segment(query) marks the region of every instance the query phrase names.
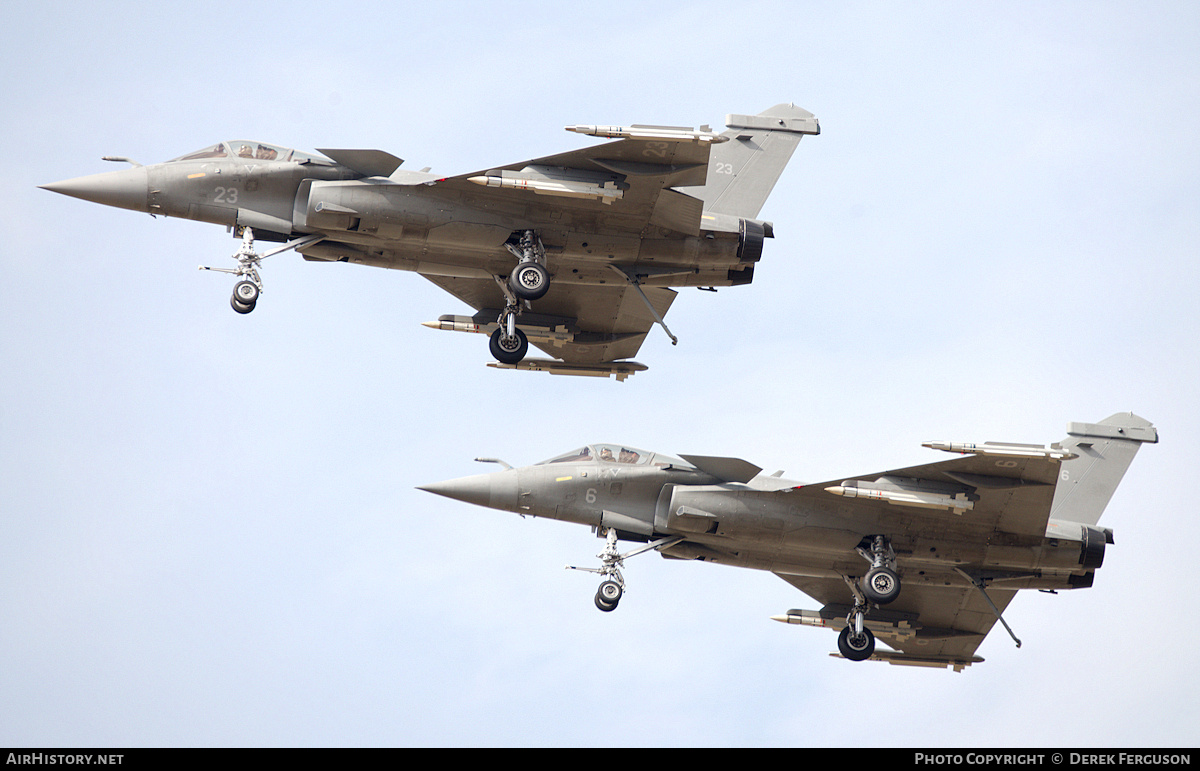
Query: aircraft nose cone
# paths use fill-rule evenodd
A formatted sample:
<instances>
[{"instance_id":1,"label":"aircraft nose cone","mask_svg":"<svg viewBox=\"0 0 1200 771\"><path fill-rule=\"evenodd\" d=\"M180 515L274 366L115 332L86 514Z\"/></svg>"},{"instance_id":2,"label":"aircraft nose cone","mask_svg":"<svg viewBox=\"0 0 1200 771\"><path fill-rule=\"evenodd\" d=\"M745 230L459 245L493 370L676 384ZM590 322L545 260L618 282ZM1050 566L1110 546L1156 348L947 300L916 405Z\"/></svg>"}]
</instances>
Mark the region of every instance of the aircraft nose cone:
<instances>
[{"instance_id":1,"label":"aircraft nose cone","mask_svg":"<svg viewBox=\"0 0 1200 771\"><path fill-rule=\"evenodd\" d=\"M420 486L416 489L481 506L500 509L514 509L516 494L516 479L515 472L506 471L497 473L471 476Z\"/></svg>"},{"instance_id":2,"label":"aircraft nose cone","mask_svg":"<svg viewBox=\"0 0 1200 771\"><path fill-rule=\"evenodd\" d=\"M141 211L148 211L148 194L149 190L147 173L144 166L75 178L39 186L50 191L105 205Z\"/></svg>"}]
</instances>

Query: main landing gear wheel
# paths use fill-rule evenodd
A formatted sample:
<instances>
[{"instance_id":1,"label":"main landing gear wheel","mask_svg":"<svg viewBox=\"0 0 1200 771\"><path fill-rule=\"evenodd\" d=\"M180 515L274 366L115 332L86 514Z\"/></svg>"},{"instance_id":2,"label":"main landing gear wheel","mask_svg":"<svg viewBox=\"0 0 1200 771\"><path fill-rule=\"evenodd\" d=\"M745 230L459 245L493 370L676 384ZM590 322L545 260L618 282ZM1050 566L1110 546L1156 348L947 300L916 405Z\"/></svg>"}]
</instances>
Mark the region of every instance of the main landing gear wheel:
<instances>
[{"instance_id":1,"label":"main landing gear wheel","mask_svg":"<svg viewBox=\"0 0 1200 771\"><path fill-rule=\"evenodd\" d=\"M880 605L891 603L899 596L901 589L901 581L897 568L895 554L889 539L883 535L871 536L869 545L859 545L858 552L873 565L858 582L858 587L866 601Z\"/></svg>"},{"instance_id":2,"label":"main landing gear wheel","mask_svg":"<svg viewBox=\"0 0 1200 771\"><path fill-rule=\"evenodd\" d=\"M505 245L509 252L518 259L518 263L509 276L507 283L509 288L520 300L529 301L538 299L545 295L549 288L550 276L545 266L545 249L535 231L526 229L521 234L517 243L513 244L511 238Z\"/></svg>"},{"instance_id":3,"label":"main landing gear wheel","mask_svg":"<svg viewBox=\"0 0 1200 771\"><path fill-rule=\"evenodd\" d=\"M870 568L860 582L860 587L863 594L867 599L879 605L885 605L895 600L900 593L901 583L898 574L887 567L882 566Z\"/></svg>"},{"instance_id":4,"label":"main landing gear wheel","mask_svg":"<svg viewBox=\"0 0 1200 771\"><path fill-rule=\"evenodd\" d=\"M489 348L492 355L499 361L506 364L515 364L521 361L528 351L528 341L526 336L518 327L512 336L507 335L502 328L498 328L490 336Z\"/></svg>"},{"instance_id":5,"label":"main landing gear wheel","mask_svg":"<svg viewBox=\"0 0 1200 771\"><path fill-rule=\"evenodd\" d=\"M868 659L873 654L875 647L875 639L873 633L868 629L864 627L859 635L854 634L851 626L847 626L838 635L838 647L841 654L846 658L853 661L862 661Z\"/></svg>"},{"instance_id":6,"label":"main landing gear wheel","mask_svg":"<svg viewBox=\"0 0 1200 771\"><path fill-rule=\"evenodd\" d=\"M616 608L623 594L623 588L615 581L609 580L602 583L598 589L595 598L595 604L601 611L610 612Z\"/></svg>"},{"instance_id":7,"label":"main landing gear wheel","mask_svg":"<svg viewBox=\"0 0 1200 771\"><path fill-rule=\"evenodd\" d=\"M509 277L509 286L520 299L530 301L538 299L545 295L549 288L550 280L548 272L543 266L536 262L529 261L519 264Z\"/></svg>"}]
</instances>

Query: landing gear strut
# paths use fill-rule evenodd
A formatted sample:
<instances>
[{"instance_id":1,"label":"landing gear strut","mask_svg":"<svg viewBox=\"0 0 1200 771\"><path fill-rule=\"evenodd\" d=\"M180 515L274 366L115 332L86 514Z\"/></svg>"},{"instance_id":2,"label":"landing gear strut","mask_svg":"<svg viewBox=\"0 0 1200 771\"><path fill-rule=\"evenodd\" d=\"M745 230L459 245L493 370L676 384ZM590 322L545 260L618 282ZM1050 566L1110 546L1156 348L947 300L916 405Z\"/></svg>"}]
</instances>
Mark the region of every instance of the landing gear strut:
<instances>
[{"instance_id":1,"label":"landing gear strut","mask_svg":"<svg viewBox=\"0 0 1200 771\"><path fill-rule=\"evenodd\" d=\"M516 319L521 311L520 301L506 283L498 276L492 276L506 298L506 303L497 320L498 327L490 336L489 348L494 358L505 364L515 364L521 361L528 351L528 341L525 333L516 326Z\"/></svg>"},{"instance_id":2,"label":"landing gear strut","mask_svg":"<svg viewBox=\"0 0 1200 771\"><path fill-rule=\"evenodd\" d=\"M874 653L875 641L873 633L865 626L864 617L869 608L867 600L852 579L846 578L845 580L854 597L854 604L847 616L846 627L839 633L838 640L839 652L846 658L853 661L862 661L868 659Z\"/></svg>"}]
</instances>

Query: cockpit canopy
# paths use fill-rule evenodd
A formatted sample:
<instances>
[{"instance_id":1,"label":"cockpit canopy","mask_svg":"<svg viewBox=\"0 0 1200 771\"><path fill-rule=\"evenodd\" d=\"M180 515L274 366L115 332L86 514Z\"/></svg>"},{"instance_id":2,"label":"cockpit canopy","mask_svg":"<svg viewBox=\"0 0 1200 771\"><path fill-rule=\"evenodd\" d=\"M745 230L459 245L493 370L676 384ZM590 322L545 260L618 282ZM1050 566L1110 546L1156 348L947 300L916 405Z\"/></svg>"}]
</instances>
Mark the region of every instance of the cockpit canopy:
<instances>
[{"instance_id":1,"label":"cockpit canopy","mask_svg":"<svg viewBox=\"0 0 1200 771\"><path fill-rule=\"evenodd\" d=\"M326 159L291 149L264 143L244 140L235 140L216 144L174 159L170 162L228 158L264 161L279 161L331 163Z\"/></svg>"},{"instance_id":2,"label":"cockpit canopy","mask_svg":"<svg viewBox=\"0 0 1200 771\"><path fill-rule=\"evenodd\" d=\"M536 465L544 465L558 463L577 463L598 461L634 465L663 467L668 466L690 469L695 467L678 458L664 454L650 452L622 445L606 444L598 444L583 447L542 462Z\"/></svg>"}]
</instances>

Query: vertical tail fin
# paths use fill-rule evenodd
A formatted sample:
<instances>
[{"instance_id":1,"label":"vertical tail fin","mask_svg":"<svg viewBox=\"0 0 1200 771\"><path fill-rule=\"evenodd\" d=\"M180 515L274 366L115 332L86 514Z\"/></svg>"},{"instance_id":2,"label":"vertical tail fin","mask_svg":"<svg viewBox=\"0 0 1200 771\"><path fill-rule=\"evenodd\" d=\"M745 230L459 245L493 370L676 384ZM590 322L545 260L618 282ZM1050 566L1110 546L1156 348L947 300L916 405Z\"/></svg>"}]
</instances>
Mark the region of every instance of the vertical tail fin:
<instances>
[{"instance_id":1,"label":"vertical tail fin","mask_svg":"<svg viewBox=\"0 0 1200 771\"><path fill-rule=\"evenodd\" d=\"M726 115L727 130L723 134L729 141L712 145L706 184L701 188L685 188L683 192L703 200L705 212L730 215L741 218L755 219L803 135L820 133L819 123L812 113L790 104L779 104L755 116Z\"/></svg>"},{"instance_id":2,"label":"vertical tail fin","mask_svg":"<svg viewBox=\"0 0 1200 771\"><path fill-rule=\"evenodd\" d=\"M1095 525L1103 512L1142 443L1156 443L1158 439L1157 431L1150 422L1132 413L1118 413L1096 424L1070 423L1068 427L1069 438L1061 445L1079 457L1063 462L1050 513L1050 518Z\"/></svg>"}]
</instances>

